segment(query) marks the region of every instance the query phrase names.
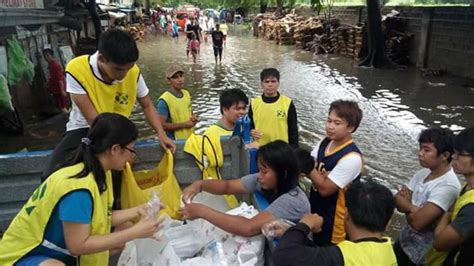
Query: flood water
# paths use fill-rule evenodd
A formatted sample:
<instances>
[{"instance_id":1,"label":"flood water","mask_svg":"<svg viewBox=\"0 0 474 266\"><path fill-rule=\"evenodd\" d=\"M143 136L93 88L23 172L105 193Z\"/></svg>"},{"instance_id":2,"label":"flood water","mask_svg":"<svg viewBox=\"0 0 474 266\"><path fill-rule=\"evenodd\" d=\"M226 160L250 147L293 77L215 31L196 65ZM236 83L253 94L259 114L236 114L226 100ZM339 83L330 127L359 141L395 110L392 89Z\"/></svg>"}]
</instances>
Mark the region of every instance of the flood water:
<instances>
[{"instance_id":1,"label":"flood water","mask_svg":"<svg viewBox=\"0 0 474 266\"><path fill-rule=\"evenodd\" d=\"M207 126L215 122L220 116L218 98L220 91L230 88L240 88L251 98L261 94L259 74L262 69L268 67L275 67L281 71L280 91L293 99L297 111L300 131L300 142L304 146L313 147L325 134L324 127L329 105L333 101L339 99L349 99L358 101L364 115L361 125L354 135L355 141L363 152L366 165L366 175L382 182L394 191L407 182L420 167L415 153L418 146L417 137L421 129L434 125L451 128L456 131L472 125L474 117L474 85L452 77L423 77L416 69L400 70L382 70L355 68L353 60L340 56L315 56L311 53L299 50L293 46L280 46L271 41L254 38L247 30L231 27L227 45L224 50L222 65L215 65L211 44L205 42L201 46L201 53L196 64L186 58L185 51L184 34L177 43L166 36L150 36L147 41L139 44L140 54L139 64L154 102L167 87L164 75L166 68L172 63L181 63L186 69L186 86L192 94L194 111L199 114L201 120L197 126L198 133L202 133ZM60 137L60 132L52 130L35 131L31 130L22 138L9 138L0 140L1 147L11 146L12 142L25 144L27 150L44 149L51 149ZM137 108L132 115L132 119L140 129L140 139L152 138L154 134L145 121L141 109ZM53 120L44 127L63 128L66 118ZM399 216L391 228L396 231L403 222ZM19 151L22 145L15 145Z\"/></svg>"},{"instance_id":2,"label":"flood water","mask_svg":"<svg viewBox=\"0 0 474 266\"><path fill-rule=\"evenodd\" d=\"M211 44L201 44L201 53L196 64L186 58L184 36L177 43L164 36L152 37L149 41L139 44L140 54L139 65L151 91L152 98L157 99L167 86L164 76L165 70L170 63L179 63L185 66L187 87L193 98L193 110L200 115L201 121L197 126L197 131L201 132L220 117L218 97L220 91L230 88L241 88L250 98L261 95L259 73L264 67L275 67L281 71L280 91L293 99L297 111L300 130L300 141L303 145L312 147L325 135L324 126L330 102L339 99L350 99L358 101L364 115L361 125L354 135L355 141L364 153L368 176L381 181L394 190L409 179L419 167L418 161L415 153L418 146L417 137L421 129L434 125L448 127L456 131L469 126L474 117L474 89L460 80L450 78L422 77L417 70L384 70L364 69L353 66L354 61L345 57L331 56L315 56L311 53L300 50L292 46L280 46L271 41L254 38L243 29L231 28L228 43L224 50L222 65L215 65ZM152 137L153 133L144 121L142 114L137 110L131 118L141 126L142 138Z\"/></svg>"}]
</instances>

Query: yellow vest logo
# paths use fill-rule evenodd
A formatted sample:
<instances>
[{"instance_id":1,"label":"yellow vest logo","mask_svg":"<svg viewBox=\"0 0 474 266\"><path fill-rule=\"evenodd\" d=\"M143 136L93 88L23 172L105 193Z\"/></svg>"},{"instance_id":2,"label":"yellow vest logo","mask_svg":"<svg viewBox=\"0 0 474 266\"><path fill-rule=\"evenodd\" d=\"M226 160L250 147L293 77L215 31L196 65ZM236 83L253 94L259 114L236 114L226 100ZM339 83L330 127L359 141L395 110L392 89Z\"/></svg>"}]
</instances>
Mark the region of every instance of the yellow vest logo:
<instances>
[{"instance_id":1,"label":"yellow vest logo","mask_svg":"<svg viewBox=\"0 0 474 266\"><path fill-rule=\"evenodd\" d=\"M117 92L115 98L115 102L123 105L127 105L128 103L128 94L123 93L119 92Z\"/></svg>"},{"instance_id":2,"label":"yellow vest logo","mask_svg":"<svg viewBox=\"0 0 474 266\"><path fill-rule=\"evenodd\" d=\"M47 188L47 184L45 183L44 183L38 187L34 192L31 198L31 201L34 202L38 200L41 200L44 196ZM36 206L34 205L32 206L24 208L28 215L30 215L33 210Z\"/></svg>"},{"instance_id":3,"label":"yellow vest logo","mask_svg":"<svg viewBox=\"0 0 474 266\"><path fill-rule=\"evenodd\" d=\"M286 115L285 111L279 110L277 112L277 117L280 118L285 118L286 116Z\"/></svg>"}]
</instances>

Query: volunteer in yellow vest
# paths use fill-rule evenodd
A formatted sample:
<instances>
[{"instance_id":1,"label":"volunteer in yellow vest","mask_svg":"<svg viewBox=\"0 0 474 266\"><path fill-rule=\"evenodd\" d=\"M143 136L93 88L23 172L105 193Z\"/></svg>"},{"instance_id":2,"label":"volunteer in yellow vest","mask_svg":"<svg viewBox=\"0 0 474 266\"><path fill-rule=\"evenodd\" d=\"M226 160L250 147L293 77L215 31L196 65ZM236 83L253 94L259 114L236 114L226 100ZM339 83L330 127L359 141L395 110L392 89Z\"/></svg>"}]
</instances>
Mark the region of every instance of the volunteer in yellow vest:
<instances>
[{"instance_id":1,"label":"volunteer in yellow vest","mask_svg":"<svg viewBox=\"0 0 474 266\"><path fill-rule=\"evenodd\" d=\"M109 251L121 249L126 242L138 238L150 237L158 230L160 222L154 217L143 216L134 226L111 234L111 226L119 226L146 213L146 205L119 211L112 211L113 198L111 170L122 170L127 162L133 160L135 153L133 146L139 132L133 123L121 114L103 113L96 117L88 134L82 140L76 157L54 173L35 190L33 194L14 219L0 241L0 265L53 265L73 265L79 263L83 265L108 265Z\"/></svg>"},{"instance_id":2,"label":"volunteer in yellow vest","mask_svg":"<svg viewBox=\"0 0 474 266\"><path fill-rule=\"evenodd\" d=\"M191 154L195 159L203 174L203 179L221 179L222 177L219 170L224 164L224 158L220 140L224 136L231 136L238 119L247 113L248 98L242 90L238 89L231 89L222 91L219 98L221 117L216 123L212 125L205 131L204 136L192 135L186 142L184 150L187 153ZM236 207L238 202L234 195L226 195L226 199L230 208ZM207 163L202 161L207 159Z\"/></svg>"},{"instance_id":3,"label":"volunteer in yellow vest","mask_svg":"<svg viewBox=\"0 0 474 266\"><path fill-rule=\"evenodd\" d=\"M390 238L382 236L392 216L395 206L394 197L389 189L373 181L359 182L351 186L346 193L346 206L348 213L345 217L344 223L349 239L341 242L337 245L324 247L314 246L308 236L312 230L315 234L320 231L324 222L321 216L317 214L305 215L299 223L286 231L273 253L273 261L276 266L283 265L317 265L321 266L330 265L349 265L356 266L360 265L381 266L397 265L396 259Z\"/></svg>"},{"instance_id":4,"label":"volunteer in yellow vest","mask_svg":"<svg viewBox=\"0 0 474 266\"><path fill-rule=\"evenodd\" d=\"M71 158L73 152L79 145L81 140L87 133L90 125L96 116L103 112L113 112L129 117L137 99L150 125L158 135L162 147L175 150L175 143L166 136L149 94L149 90L135 62L138 60L139 54L135 41L129 33L114 29L103 33L99 40L98 51L91 55L80 56L70 61L66 67L66 89L72 100L72 109L66 127L66 132L63 138L55 148L50 161L43 173L43 180L55 170L58 165Z\"/></svg>"},{"instance_id":5,"label":"volunteer in yellow vest","mask_svg":"<svg viewBox=\"0 0 474 266\"><path fill-rule=\"evenodd\" d=\"M174 65L169 66L166 72L166 80L170 85L170 89L163 93L157 102L156 107L158 111L161 122L169 138L177 140L183 140L188 138L194 131L194 127L198 121L198 116L192 113L191 98L190 94L184 87L184 69L179 65L174 64Z\"/></svg>"},{"instance_id":6,"label":"volunteer in yellow vest","mask_svg":"<svg viewBox=\"0 0 474 266\"><path fill-rule=\"evenodd\" d=\"M464 176L466 184L451 210L443 215L435 230L433 246L437 251L444 251L449 253L445 261L443 265L474 265L474 169L474 126L463 130L455 137L454 144L454 151L452 165L455 172ZM442 260L434 262L437 265L441 265Z\"/></svg>"},{"instance_id":7,"label":"volunteer in yellow vest","mask_svg":"<svg viewBox=\"0 0 474 266\"><path fill-rule=\"evenodd\" d=\"M278 92L279 86L280 74L278 70L274 68L266 68L260 74L261 86L263 91L262 95L252 100L250 105L249 116L252 122L252 135L257 141L260 146L275 140L282 140L288 143L293 147L298 147L297 113L292 101L289 97L282 95Z\"/></svg>"},{"instance_id":8,"label":"volunteer in yellow vest","mask_svg":"<svg viewBox=\"0 0 474 266\"><path fill-rule=\"evenodd\" d=\"M244 92L239 89L229 89L221 92L219 99L221 117L216 123L212 125L205 131L204 135L210 136L214 136L219 138L223 136L231 136L233 132L236 123L238 119L246 115L247 111L248 99Z\"/></svg>"}]
</instances>

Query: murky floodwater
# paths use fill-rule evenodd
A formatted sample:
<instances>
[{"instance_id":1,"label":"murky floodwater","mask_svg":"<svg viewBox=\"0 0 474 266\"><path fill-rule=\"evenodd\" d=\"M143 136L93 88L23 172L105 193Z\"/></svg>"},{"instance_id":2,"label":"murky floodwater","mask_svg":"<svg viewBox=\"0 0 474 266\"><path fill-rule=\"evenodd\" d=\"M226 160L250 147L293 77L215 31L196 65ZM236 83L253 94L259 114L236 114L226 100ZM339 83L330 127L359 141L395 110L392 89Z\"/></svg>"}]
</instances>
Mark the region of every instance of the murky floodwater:
<instances>
[{"instance_id":1,"label":"murky floodwater","mask_svg":"<svg viewBox=\"0 0 474 266\"><path fill-rule=\"evenodd\" d=\"M310 53L298 50L294 47L279 46L271 42L254 38L241 29L235 29L230 34L228 43L224 50L224 56L222 65L215 64L210 43L203 43L197 65L185 56L184 37L177 43L166 37L159 36L139 45L141 54L139 64L150 89L153 99L157 99L167 86L164 76L165 70L170 63L181 63L187 71L185 80L193 98L193 109L200 115L201 121L197 126L197 131L201 132L219 117L218 95L221 90L229 88L241 88L250 98L261 94L260 88L259 73L264 67L275 67L281 71L281 92L292 98L297 109L300 131L300 142L308 146L314 146L324 135L324 125L329 104L336 99L352 99L358 101L365 115L360 127L354 135L356 142L364 153L369 176L380 180L393 189L406 182L419 167L415 152L417 148L417 136L421 129L433 125L445 126L457 130L469 126L474 116L474 89L454 79L424 78L416 70L395 70L389 71L355 68L352 61L342 57L314 56ZM144 121L142 115L136 111L132 117L145 133L141 138L147 138L153 135Z\"/></svg>"}]
</instances>

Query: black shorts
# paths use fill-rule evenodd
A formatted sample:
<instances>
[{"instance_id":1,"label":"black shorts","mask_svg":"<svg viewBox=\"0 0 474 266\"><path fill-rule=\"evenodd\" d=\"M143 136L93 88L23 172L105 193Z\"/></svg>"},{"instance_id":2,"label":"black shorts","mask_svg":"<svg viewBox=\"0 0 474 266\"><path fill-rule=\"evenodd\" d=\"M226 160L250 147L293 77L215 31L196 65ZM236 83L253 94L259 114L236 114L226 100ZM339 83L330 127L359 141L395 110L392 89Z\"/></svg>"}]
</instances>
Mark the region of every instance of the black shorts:
<instances>
[{"instance_id":1,"label":"black shorts","mask_svg":"<svg viewBox=\"0 0 474 266\"><path fill-rule=\"evenodd\" d=\"M223 47L221 46L213 46L214 54L215 57L219 56L217 55L222 56Z\"/></svg>"}]
</instances>

